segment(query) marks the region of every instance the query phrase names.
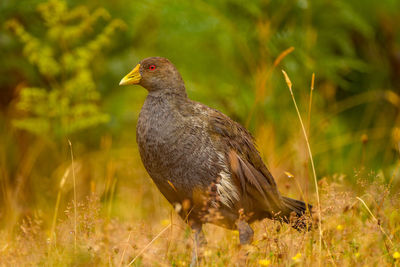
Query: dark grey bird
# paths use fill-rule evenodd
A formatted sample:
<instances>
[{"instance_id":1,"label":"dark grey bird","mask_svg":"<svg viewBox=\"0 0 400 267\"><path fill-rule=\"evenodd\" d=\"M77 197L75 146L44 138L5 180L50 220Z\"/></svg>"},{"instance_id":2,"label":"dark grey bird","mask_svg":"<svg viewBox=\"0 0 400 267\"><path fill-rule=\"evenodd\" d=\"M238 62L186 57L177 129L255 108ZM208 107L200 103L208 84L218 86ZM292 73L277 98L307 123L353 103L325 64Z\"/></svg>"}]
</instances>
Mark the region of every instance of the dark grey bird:
<instances>
[{"instance_id":1,"label":"dark grey bird","mask_svg":"<svg viewBox=\"0 0 400 267\"><path fill-rule=\"evenodd\" d=\"M140 113L137 126L137 141L141 158L145 168L161 192L195 232L195 251L206 242L201 228L204 223L212 223L231 229L238 229L241 245L252 242L253 232L248 223L265 218L278 219L288 223L292 214L297 219L293 225L297 229L305 226L300 219L311 206L301 201L282 196L279 191L273 177L263 162L257 150L252 136L245 128L222 113L203 104L190 100L187 95L184 82L179 72L167 58L151 57L143 60L128 74L121 80L120 85L138 84L149 91ZM197 260L195 253L193 253L192 266Z\"/></svg>"}]
</instances>

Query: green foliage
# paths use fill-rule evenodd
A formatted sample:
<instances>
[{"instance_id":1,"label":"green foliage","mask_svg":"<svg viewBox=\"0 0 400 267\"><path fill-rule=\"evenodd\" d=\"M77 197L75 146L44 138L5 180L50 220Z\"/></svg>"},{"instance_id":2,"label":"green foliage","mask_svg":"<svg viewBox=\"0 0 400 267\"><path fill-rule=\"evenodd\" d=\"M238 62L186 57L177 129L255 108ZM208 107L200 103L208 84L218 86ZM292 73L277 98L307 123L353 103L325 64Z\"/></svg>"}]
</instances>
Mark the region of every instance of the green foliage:
<instances>
[{"instance_id":1,"label":"green foliage","mask_svg":"<svg viewBox=\"0 0 400 267\"><path fill-rule=\"evenodd\" d=\"M101 111L99 106L100 96L97 90L93 73L94 65L99 59L103 48L109 45L112 37L117 29L122 29L126 25L119 19L110 20L110 14L104 9L100 8L91 12L84 6L68 9L66 2L61 0L51 0L48 2L39 4L37 9L40 14L46 28L44 36L36 37L30 34L21 23L13 19L6 22L6 27L13 32L24 46L23 52L28 61L37 68L38 73L48 86L42 88L28 86L21 89L20 96L17 106L23 113L20 118L14 120L13 124L17 127L38 135L43 135L57 139L76 132L104 123L109 120L109 115ZM99 34L95 29L100 19L104 19L107 23Z\"/></svg>"}]
</instances>

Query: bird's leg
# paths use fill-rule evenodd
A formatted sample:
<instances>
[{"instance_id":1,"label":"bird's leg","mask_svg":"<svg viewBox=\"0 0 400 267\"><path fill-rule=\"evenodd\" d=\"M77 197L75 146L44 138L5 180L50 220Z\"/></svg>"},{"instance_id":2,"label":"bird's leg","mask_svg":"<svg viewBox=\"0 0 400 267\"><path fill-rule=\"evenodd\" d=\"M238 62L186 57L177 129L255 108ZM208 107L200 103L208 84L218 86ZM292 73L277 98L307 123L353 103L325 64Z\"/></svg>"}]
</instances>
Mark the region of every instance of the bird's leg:
<instances>
[{"instance_id":1,"label":"bird's leg","mask_svg":"<svg viewBox=\"0 0 400 267\"><path fill-rule=\"evenodd\" d=\"M239 233L239 237L240 243L241 245L250 244L253 240L254 232L252 228L249 225L246 220L246 216L243 209L240 209L239 212L239 217L237 221L236 220L236 225L238 229Z\"/></svg>"},{"instance_id":2,"label":"bird's leg","mask_svg":"<svg viewBox=\"0 0 400 267\"><path fill-rule=\"evenodd\" d=\"M254 232L253 230L245 220L239 219L236 223L239 233L239 237L240 243L241 245L250 244L253 240Z\"/></svg>"},{"instance_id":3,"label":"bird's leg","mask_svg":"<svg viewBox=\"0 0 400 267\"><path fill-rule=\"evenodd\" d=\"M254 232L245 219L241 216L240 217L236 222L236 225L239 233L240 247L239 245L240 248L237 254L237 266L246 266L247 259L250 252L250 246L249 246L253 240Z\"/></svg>"},{"instance_id":4,"label":"bird's leg","mask_svg":"<svg viewBox=\"0 0 400 267\"><path fill-rule=\"evenodd\" d=\"M205 237L205 236L202 230L202 224L192 224L191 227L194 233L194 243L192 253L192 258L191 262L190 267L194 267L198 265L203 255L203 248L206 244L207 243Z\"/></svg>"}]
</instances>

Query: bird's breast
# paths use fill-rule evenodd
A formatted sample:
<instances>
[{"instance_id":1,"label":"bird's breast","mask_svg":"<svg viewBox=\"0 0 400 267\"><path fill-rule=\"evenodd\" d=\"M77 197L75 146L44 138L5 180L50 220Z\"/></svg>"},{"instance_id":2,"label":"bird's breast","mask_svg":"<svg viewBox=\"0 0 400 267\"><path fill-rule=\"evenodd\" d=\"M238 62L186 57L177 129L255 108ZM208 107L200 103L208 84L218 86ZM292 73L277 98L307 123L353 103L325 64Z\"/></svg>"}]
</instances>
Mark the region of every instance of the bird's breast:
<instances>
[{"instance_id":1,"label":"bird's breast","mask_svg":"<svg viewBox=\"0 0 400 267\"><path fill-rule=\"evenodd\" d=\"M144 104L140 114L137 126L137 141L140 153L144 166L161 191L165 194L162 187L165 186L164 190L170 190L173 184L173 189L186 196L191 196L193 191L197 188L205 189L217 178L223 167L219 165L219 157L206 131L206 124L201 120L183 116L169 104L151 101Z\"/></svg>"}]
</instances>

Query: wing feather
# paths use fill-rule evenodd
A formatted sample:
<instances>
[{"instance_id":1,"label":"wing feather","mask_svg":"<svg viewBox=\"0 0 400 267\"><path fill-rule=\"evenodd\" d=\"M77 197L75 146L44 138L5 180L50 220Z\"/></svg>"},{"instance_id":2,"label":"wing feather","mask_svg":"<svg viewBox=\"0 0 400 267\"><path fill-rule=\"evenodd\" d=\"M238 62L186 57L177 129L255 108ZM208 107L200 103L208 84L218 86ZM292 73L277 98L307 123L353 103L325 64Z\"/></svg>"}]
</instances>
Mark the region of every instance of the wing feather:
<instances>
[{"instance_id":1,"label":"wing feather","mask_svg":"<svg viewBox=\"0 0 400 267\"><path fill-rule=\"evenodd\" d=\"M266 206L266 209L273 211L279 210L282 205L282 200L274 179L263 162L254 144L254 140L250 133L242 126L235 122L225 115L215 110L209 113L210 130L217 143L221 144L220 149L224 149L229 161L230 169L234 177L233 178L245 197L251 197L259 200L258 203Z\"/></svg>"}]
</instances>

